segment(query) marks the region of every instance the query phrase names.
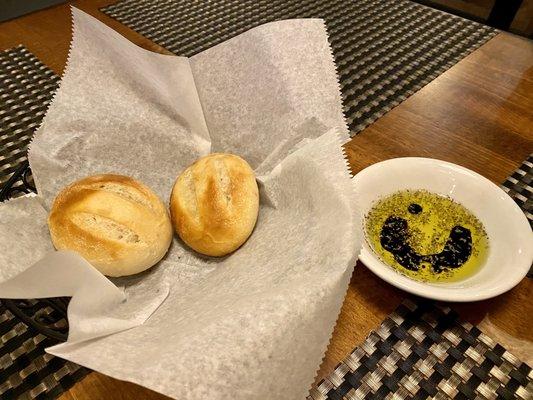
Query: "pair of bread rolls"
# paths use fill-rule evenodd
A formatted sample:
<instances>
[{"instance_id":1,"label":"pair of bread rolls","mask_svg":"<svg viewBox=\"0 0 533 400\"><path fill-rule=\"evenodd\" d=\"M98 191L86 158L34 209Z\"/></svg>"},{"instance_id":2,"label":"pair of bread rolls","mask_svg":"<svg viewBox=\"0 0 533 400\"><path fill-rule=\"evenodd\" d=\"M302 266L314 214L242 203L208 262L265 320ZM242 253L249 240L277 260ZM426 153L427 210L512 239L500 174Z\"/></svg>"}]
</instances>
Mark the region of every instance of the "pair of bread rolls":
<instances>
[{"instance_id":1,"label":"pair of bread rolls","mask_svg":"<svg viewBox=\"0 0 533 400\"><path fill-rule=\"evenodd\" d=\"M56 249L77 251L104 275L115 277L136 274L149 268L161 260L168 250L172 239L172 225L182 240L193 249L202 254L213 256L221 256L231 253L243 244L250 235L256 223L259 204L258 190L253 171L246 161L236 155L215 153L200 159L183 171L174 184L170 200L170 217L164 204L147 186L131 178L119 175L100 175L88 177L73 183L59 193L53 203L48 220L52 240Z\"/></svg>"}]
</instances>

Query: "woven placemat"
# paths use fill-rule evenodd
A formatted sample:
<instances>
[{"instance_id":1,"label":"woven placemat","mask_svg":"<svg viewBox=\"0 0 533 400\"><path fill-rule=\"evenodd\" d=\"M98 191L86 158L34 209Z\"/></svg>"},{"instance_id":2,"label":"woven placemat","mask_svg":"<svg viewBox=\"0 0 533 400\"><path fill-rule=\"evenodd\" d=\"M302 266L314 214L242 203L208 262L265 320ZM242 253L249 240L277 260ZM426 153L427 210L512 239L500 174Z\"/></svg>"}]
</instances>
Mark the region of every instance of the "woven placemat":
<instances>
[{"instance_id":1,"label":"woven placemat","mask_svg":"<svg viewBox=\"0 0 533 400\"><path fill-rule=\"evenodd\" d=\"M477 399L481 400L502 399L519 399L528 400L533 398L533 373L531 367L519 360L471 324L460 322L456 313L448 308L440 308L428 301L422 301L417 304L405 300L375 331L342 362L335 368L334 372L312 389L308 400L373 399Z\"/></svg>"},{"instance_id":2,"label":"woven placemat","mask_svg":"<svg viewBox=\"0 0 533 400\"><path fill-rule=\"evenodd\" d=\"M501 186L504 191L508 193L511 198L516 202L523 211L528 219L531 227L533 230L533 153L525 160L506 180ZM529 278L533 278L533 265L532 265L527 275Z\"/></svg>"},{"instance_id":3,"label":"woven placemat","mask_svg":"<svg viewBox=\"0 0 533 400\"><path fill-rule=\"evenodd\" d=\"M6 182L9 177L26 158L26 151L35 130L39 125L46 111L53 94L59 82L59 77L43 64L32 54L23 47L18 47L0 52L0 187Z\"/></svg>"},{"instance_id":4,"label":"woven placemat","mask_svg":"<svg viewBox=\"0 0 533 400\"><path fill-rule=\"evenodd\" d=\"M493 28L404 0L220 0L209 2L197 1L151 0L126 0L106 7L101 10L139 33L178 55L190 56L224 41L255 26L280 19L317 17L326 20L330 40L339 74L345 113L350 130L354 135L441 74L497 33Z\"/></svg>"},{"instance_id":5,"label":"woven placemat","mask_svg":"<svg viewBox=\"0 0 533 400\"><path fill-rule=\"evenodd\" d=\"M17 399L54 399L71 387L91 371L78 365L46 353L44 349L58 343L57 342L40 334L23 323L0 303L0 399L4 400ZM41 301L26 301L28 313L38 316L42 319L50 318L57 319L53 310Z\"/></svg>"},{"instance_id":6,"label":"woven placemat","mask_svg":"<svg viewBox=\"0 0 533 400\"><path fill-rule=\"evenodd\" d=\"M521 208L524 212L529 221L531 227L533 228L533 154L530 154L527 160L522 163L520 167L515 170L513 174L509 176L502 186L503 190L509 194Z\"/></svg>"},{"instance_id":7,"label":"woven placemat","mask_svg":"<svg viewBox=\"0 0 533 400\"><path fill-rule=\"evenodd\" d=\"M59 82L59 78L23 46L0 52L0 189L10 176L26 159L27 146L45 114L49 102ZM0 303L0 399L54 399L87 374L88 370L72 363L45 353L44 349L57 343L54 340L47 338L22 322ZM44 301L23 302L26 313L42 320L58 320L58 316ZM14 187L22 187L22 181L15 183ZM23 192L15 190L18 194Z\"/></svg>"}]
</instances>

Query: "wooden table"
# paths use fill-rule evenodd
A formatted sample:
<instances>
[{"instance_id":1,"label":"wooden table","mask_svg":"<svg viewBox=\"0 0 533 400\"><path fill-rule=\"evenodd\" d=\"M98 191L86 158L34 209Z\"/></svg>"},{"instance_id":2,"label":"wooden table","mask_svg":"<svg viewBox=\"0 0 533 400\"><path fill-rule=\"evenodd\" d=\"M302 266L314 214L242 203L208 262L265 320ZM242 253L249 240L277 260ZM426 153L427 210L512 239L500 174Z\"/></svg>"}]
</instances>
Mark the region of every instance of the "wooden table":
<instances>
[{"instance_id":1,"label":"wooden table","mask_svg":"<svg viewBox=\"0 0 533 400\"><path fill-rule=\"evenodd\" d=\"M419 156L436 158L460 164L482 174L499 185L533 150L533 42L505 33L501 33L360 133L345 146L353 174L378 161L401 156ZM411 296L383 282L359 263L356 267L329 347L317 378L323 378L356 346L405 298ZM506 346L518 356L524 359L533 355L533 281L527 278L511 291L494 299L475 303L450 305L466 320L489 330L488 334ZM66 61L71 33L69 6L61 5L0 24L0 50L22 44L56 72L61 74ZM165 397L142 387L110 378L98 373L92 373L61 397L62 400L83 399L161 399ZM98 8L114 2L109 0L79 0L70 3L100 19L135 43L149 50L169 53L164 49L100 12Z\"/></svg>"}]
</instances>

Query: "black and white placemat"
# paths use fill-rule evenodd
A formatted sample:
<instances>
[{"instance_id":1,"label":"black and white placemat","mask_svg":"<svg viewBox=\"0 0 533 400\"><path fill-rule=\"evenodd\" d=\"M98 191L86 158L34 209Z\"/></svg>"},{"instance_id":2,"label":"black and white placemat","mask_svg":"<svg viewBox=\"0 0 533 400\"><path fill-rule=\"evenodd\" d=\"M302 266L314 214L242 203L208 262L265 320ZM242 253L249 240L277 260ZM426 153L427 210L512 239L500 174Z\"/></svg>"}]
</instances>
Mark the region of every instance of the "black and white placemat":
<instances>
[{"instance_id":1,"label":"black and white placemat","mask_svg":"<svg viewBox=\"0 0 533 400\"><path fill-rule=\"evenodd\" d=\"M58 358L46 353L44 349L58 343L53 340L44 336L25 324L8 310L0 303L0 399L4 400L19 399L55 399L88 374L89 370L71 362ZM42 301L29 301L24 303L31 309L31 313L45 320L55 312Z\"/></svg>"},{"instance_id":2,"label":"black and white placemat","mask_svg":"<svg viewBox=\"0 0 533 400\"><path fill-rule=\"evenodd\" d=\"M34 132L43 118L53 94L59 82L59 77L22 46L0 52L0 188L6 182L9 177L26 158L27 147L30 142Z\"/></svg>"},{"instance_id":3,"label":"black and white placemat","mask_svg":"<svg viewBox=\"0 0 533 400\"><path fill-rule=\"evenodd\" d=\"M516 202L523 211L528 219L531 227L533 230L533 154L530 155L506 180L501 186L504 191ZM527 275L529 278L533 278L533 265L532 265Z\"/></svg>"},{"instance_id":4,"label":"black and white placemat","mask_svg":"<svg viewBox=\"0 0 533 400\"><path fill-rule=\"evenodd\" d=\"M502 185L503 190L507 192L511 198L513 198L523 211L528 219L531 226L533 229L533 154L529 154L531 155L522 163L520 167L515 170L512 175L510 175Z\"/></svg>"},{"instance_id":5,"label":"black and white placemat","mask_svg":"<svg viewBox=\"0 0 533 400\"><path fill-rule=\"evenodd\" d=\"M474 399L478 400L509 399L529 400L533 398L533 373L531 367L519 360L471 324L460 322L456 313L448 308L440 308L428 301L421 301L416 304L411 301L405 301L375 331L342 362L335 368L334 372L312 389L308 400L402 399Z\"/></svg>"},{"instance_id":6,"label":"black and white placemat","mask_svg":"<svg viewBox=\"0 0 533 400\"><path fill-rule=\"evenodd\" d=\"M11 175L26 159L26 151L35 129L39 126L59 81L59 77L43 64L24 47L21 46L0 52L0 190ZM0 399L52 399L57 397L88 373L87 369L45 353L44 349L57 343L26 325L0 303ZM52 308L42 301L23 302L26 312L42 320L58 320ZM14 186L21 186L22 182L17 182Z\"/></svg>"},{"instance_id":7,"label":"black and white placemat","mask_svg":"<svg viewBox=\"0 0 533 400\"><path fill-rule=\"evenodd\" d=\"M405 0L219 0L215 1L125 0L106 7L102 11L146 37L178 55L190 56L224 41L255 26L280 19L317 17L326 20L330 41L338 69L346 118L351 132L355 134L400 103L495 35L497 31L489 27Z\"/></svg>"}]
</instances>

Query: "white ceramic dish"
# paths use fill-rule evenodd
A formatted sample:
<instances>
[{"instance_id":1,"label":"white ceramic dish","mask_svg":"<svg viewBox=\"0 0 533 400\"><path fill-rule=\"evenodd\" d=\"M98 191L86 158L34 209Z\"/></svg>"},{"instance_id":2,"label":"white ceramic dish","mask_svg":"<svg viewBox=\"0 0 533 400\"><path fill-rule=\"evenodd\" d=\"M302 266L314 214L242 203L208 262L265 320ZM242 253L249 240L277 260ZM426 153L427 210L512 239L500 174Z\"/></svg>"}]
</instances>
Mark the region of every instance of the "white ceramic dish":
<instances>
[{"instance_id":1,"label":"white ceramic dish","mask_svg":"<svg viewBox=\"0 0 533 400\"><path fill-rule=\"evenodd\" d=\"M520 282L526 275L533 262L533 233L523 212L507 194L497 186L482 176L461 166L438 160L423 158L397 158L375 164L358 173L353 179L355 184L361 211L365 216L376 200L400 190L411 189L424 189L434 193L448 196L460 203L476 215L484 225L489 238L489 254L486 262L476 274L462 281L449 283L425 283L415 281L397 272L392 268L380 261L365 239L360 259L370 270L389 283L408 292L431 299L460 302L481 300L496 296L509 290Z\"/></svg>"}]
</instances>

